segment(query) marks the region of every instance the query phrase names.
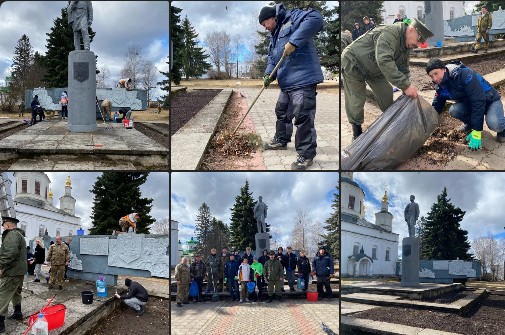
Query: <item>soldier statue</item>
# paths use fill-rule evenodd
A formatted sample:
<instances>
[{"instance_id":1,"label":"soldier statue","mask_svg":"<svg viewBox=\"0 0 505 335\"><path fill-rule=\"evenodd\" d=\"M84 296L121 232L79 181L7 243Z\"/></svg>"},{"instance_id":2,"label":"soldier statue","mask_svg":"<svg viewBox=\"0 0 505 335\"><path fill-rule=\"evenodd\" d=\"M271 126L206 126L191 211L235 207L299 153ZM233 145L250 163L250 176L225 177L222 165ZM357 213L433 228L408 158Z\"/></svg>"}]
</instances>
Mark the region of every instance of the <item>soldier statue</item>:
<instances>
[{"instance_id":1,"label":"soldier statue","mask_svg":"<svg viewBox=\"0 0 505 335\"><path fill-rule=\"evenodd\" d=\"M418 219L419 215L419 208L418 204L414 202L416 196L412 195L411 194L410 199L411 203L408 204L405 209L404 213L405 217L405 221L407 222L409 233L409 237L414 239L415 235L415 225Z\"/></svg>"},{"instance_id":2,"label":"soldier statue","mask_svg":"<svg viewBox=\"0 0 505 335\"><path fill-rule=\"evenodd\" d=\"M82 35L84 46L84 50L90 50L90 39L88 29L91 25L93 18L93 13L91 1L69 1L69 4L67 8L68 18L68 22L72 27L74 35L74 44L75 50L81 50L81 45L80 40Z\"/></svg>"},{"instance_id":3,"label":"soldier statue","mask_svg":"<svg viewBox=\"0 0 505 335\"><path fill-rule=\"evenodd\" d=\"M262 201L262 196L259 196L258 201L255 206L254 209L254 217L257 221L257 225L258 233L266 232L266 226L265 219L267 216L267 210L268 206L263 202Z\"/></svg>"}]
</instances>

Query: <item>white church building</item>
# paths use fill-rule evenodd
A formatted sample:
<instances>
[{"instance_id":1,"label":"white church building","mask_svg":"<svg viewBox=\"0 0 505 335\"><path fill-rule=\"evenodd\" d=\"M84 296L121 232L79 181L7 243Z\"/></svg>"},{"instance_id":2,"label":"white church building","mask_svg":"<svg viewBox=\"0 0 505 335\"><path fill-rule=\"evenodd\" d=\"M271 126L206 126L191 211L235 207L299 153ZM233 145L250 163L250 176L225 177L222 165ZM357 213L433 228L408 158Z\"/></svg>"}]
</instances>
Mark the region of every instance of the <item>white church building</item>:
<instances>
[{"instance_id":1,"label":"white church building","mask_svg":"<svg viewBox=\"0 0 505 335\"><path fill-rule=\"evenodd\" d=\"M65 188L65 193L59 200L59 208L55 206L52 192L50 187L51 182L46 174L42 172L15 172L14 176L15 182L12 184L14 197L13 201L17 219L19 220L18 227L25 231L26 239L27 243L38 236L42 236L46 234L53 238L58 235L63 236L67 236L76 235L81 226L81 218L75 215L75 207L76 199L72 197L71 192L72 189L70 177L68 177L64 185L55 186Z\"/></svg>"},{"instance_id":2,"label":"white church building","mask_svg":"<svg viewBox=\"0 0 505 335\"><path fill-rule=\"evenodd\" d=\"M405 14L409 18L416 18L424 22L425 16L426 14L425 1L383 1L383 9L382 13L383 23L388 24L392 24L396 18L397 14L401 14L402 18ZM465 16L465 1L442 1L443 11L443 19L447 20L459 17Z\"/></svg>"},{"instance_id":3,"label":"white church building","mask_svg":"<svg viewBox=\"0 0 505 335\"><path fill-rule=\"evenodd\" d=\"M340 271L342 276L394 276L398 254L399 234L392 232L392 224L393 216L388 210L388 197L386 191L381 200L381 210L375 214L375 223L368 222L365 218L364 200L365 196L363 189L354 181L352 172L343 172L341 180L341 260Z\"/></svg>"}]
</instances>

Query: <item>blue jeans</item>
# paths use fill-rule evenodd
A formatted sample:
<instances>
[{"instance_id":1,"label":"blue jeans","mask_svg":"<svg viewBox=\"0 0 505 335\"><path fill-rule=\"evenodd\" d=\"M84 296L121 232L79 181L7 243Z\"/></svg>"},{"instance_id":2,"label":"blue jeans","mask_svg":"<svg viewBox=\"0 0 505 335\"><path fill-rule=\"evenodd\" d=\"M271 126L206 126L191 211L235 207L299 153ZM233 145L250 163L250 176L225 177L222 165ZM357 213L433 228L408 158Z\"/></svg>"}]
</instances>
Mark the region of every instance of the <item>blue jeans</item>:
<instances>
[{"instance_id":1,"label":"blue jeans","mask_svg":"<svg viewBox=\"0 0 505 335\"><path fill-rule=\"evenodd\" d=\"M232 300L236 300L239 298L238 281L236 280L232 277L227 279L227 284L229 288L230 294L230 296Z\"/></svg>"},{"instance_id":2,"label":"blue jeans","mask_svg":"<svg viewBox=\"0 0 505 335\"><path fill-rule=\"evenodd\" d=\"M295 270L293 269L290 270L286 269L286 274L288 282L290 289L293 289L295 284Z\"/></svg>"},{"instance_id":3,"label":"blue jeans","mask_svg":"<svg viewBox=\"0 0 505 335\"><path fill-rule=\"evenodd\" d=\"M490 104L487 108L485 114L485 119L486 123L490 130L497 132L501 132L505 130L505 124L504 109L501 99ZM470 125L471 115L471 106L462 102L457 102L450 107L449 110L450 115L468 125Z\"/></svg>"}]
</instances>

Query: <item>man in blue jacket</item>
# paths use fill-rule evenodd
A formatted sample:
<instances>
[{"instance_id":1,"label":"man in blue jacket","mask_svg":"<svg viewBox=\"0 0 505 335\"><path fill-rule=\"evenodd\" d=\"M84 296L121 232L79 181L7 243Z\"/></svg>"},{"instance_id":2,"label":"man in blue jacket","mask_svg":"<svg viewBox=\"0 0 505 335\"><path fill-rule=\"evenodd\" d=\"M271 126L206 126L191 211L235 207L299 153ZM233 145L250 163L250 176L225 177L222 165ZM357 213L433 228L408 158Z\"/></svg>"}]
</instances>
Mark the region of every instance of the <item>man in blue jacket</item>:
<instances>
[{"instance_id":1,"label":"man in blue jacket","mask_svg":"<svg viewBox=\"0 0 505 335\"><path fill-rule=\"evenodd\" d=\"M232 301L239 300L238 283L238 271L240 264L235 259L235 254L230 254L229 260L226 264L224 270L225 279L227 282L227 286L229 287L231 299Z\"/></svg>"},{"instance_id":2,"label":"man in blue jacket","mask_svg":"<svg viewBox=\"0 0 505 335\"><path fill-rule=\"evenodd\" d=\"M481 135L483 128L484 118L488 127L493 131L497 132L497 141L502 143L505 142L505 121L503 105L499 93L481 76L469 68L459 61L452 62L446 65L439 59L432 58L428 63L426 67L427 73L435 85L436 92L432 104L435 110L440 113L443 109L447 100L454 100L457 102L448 109L451 116L460 120L465 124L457 130L469 133L466 139L471 150L477 150L482 148L481 139Z\"/></svg>"},{"instance_id":3,"label":"man in blue jacket","mask_svg":"<svg viewBox=\"0 0 505 335\"><path fill-rule=\"evenodd\" d=\"M298 9L286 10L281 3L274 6L266 6L261 9L259 16L259 23L271 33L269 46L267 67L265 71L264 82L266 88L271 82L269 76L283 55L285 58L272 79L277 79L281 91L275 109L277 118L275 135L272 141L264 146L265 150L286 150L288 141L290 143L293 130L292 118L296 118L294 123L297 128L295 136L295 146L298 156L291 166L292 170L304 170L311 165L316 154L316 132L314 124L316 109L316 84L323 82L323 76L313 38L322 28L324 22L320 13L314 10L302 10Z\"/></svg>"},{"instance_id":4,"label":"man in blue jacket","mask_svg":"<svg viewBox=\"0 0 505 335\"><path fill-rule=\"evenodd\" d=\"M323 284L325 289L327 298L331 298L332 294L332 291L329 279L334 273L334 266L333 261L331 255L327 252L325 247L321 246L319 249L319 253L314 258L312 267L313 275L315 274L317 278L317 282L318 300L322 299L323 295Z\"/></svg>"}]
</instances>

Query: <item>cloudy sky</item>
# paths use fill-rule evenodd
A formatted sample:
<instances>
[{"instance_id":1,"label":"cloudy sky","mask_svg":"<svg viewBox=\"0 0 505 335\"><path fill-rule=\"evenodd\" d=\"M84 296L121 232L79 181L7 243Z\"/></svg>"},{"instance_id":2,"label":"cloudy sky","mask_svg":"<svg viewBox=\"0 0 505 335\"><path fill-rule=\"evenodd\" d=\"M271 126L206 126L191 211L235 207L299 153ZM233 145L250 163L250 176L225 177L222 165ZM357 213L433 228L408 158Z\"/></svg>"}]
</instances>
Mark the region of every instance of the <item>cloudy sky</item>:
<instances>
[{"instance_id":1,"label":"cloudy sky","mask_svg":"<svg viewBox=\"0 0 505 335\"><path fill-rule=\"evenodd\" d=\"M410 194L416 195L415 201L419 204L420 216L427 216L433 203L437 202L437 196L442 192L444 185L447 189L448 196L454 206L459 207L466 213L461 223L461 228L468 231L469 242L476 238L490 234L499 239L505 238L505 220L503 214L503 199L505 199L505 173L471 172L398 172L391 173L355 172L354 179L365 190L365 209L367 221L375 222L375 212L380 211L380 200L386 187L389 197L389 210L393 215L393 231L400 234L400 240L408 235L408 229L404 219L404 209L410 201Z\"/></svg>"},{"instance_id":2,"label":"cloudy sky","mask_svg":"<svg viewBox=\"0 0 505 335\"><path fill-rule=\"evenodd\" d=\"M72 195L76 200L76 216L80 217L83 228L91 228L91 213L93 202L93 195L90 191L96 181L96 178L102 173L84 172L46 172L51 182L51 187L53 194L53 205L59 208L59 198L64 195L65 187L65 181L69 175L72 183ZM151 172L146 181L141 187L142 197L153 198L153 206L150 214L155 219L169 218L169 174L165 172ZM12 182L11 191L14 197L15 188L14 183L13 173L7 173Z\"/></svg>"},{"instance_id":3,"label":"cloudy sky","mask_svg":"<svg viewBox=\"0 0 505 335\"><path fill-rule=\"evenodd\" d=\"M179 222L179 239L184 242L194 235L194 224L199 208L204 202L209 206L211 215L229 225L230 224L231 210L235 202L235 197L240 194L240 188L244 186L246 180L248 180L252 196L256 201L259 195L263 197L263 202L268 205L267 222L271 227L279 231L281 245L285 247L289 244L289 235L293 229L294 218L298 209L306 209L313 220L323 223L332 213L331 205L338 180L338 173L284 172L224 172L184 173L172 173L171 180L172 185L171 194L171 218Z\"/></svg>"},{"instance_id":4,"label":"cloudy sky","mask_svg":"<svg viewBox=\"0 0 505 335\"><path fill-rule=\"evenodd\" d=\"M169 7L167 1L93 1L93 19L92 28L96 33L90 49L98 56L98 67L107 66L110 72L110 85L117 83L121 69L124 63L124 57L129 45L139 44L145 59L151 61L159 70L168 71L167 59L168 53L168 13ZM46 52L47 36L53 26L53 22L56 18L61 16L61 9L67 6L67 1L8 1L1 4L0 12L0 84L5 84L5 77L10 75L10 69L15 48L19 39L25 34L29 37L33 50L43 54ZM153 97L164 95L161 90L154 90ZM164 77L160 75L156 80L160 81Z\"/></svg>"},{"instance_id":5,"label":"cloudy sky","mask_svg":"<svg viewBox=\"0 0 505 335\"><path fill-rule=\"evenodd\" d=\"M199 35L199 39L203 42L207 34L211 32L225 30L231 37L238 36L242 39L244 50L244 55L248 55L255 50L253 47L256 43L258 37L257 30L264 31L265 29L258 23L258 15L261 8L268 4L268 1L173 1L172 5L183 10L180 14L181 22L187 16L189 20ZM331 8L338 5L338 1L327 1L327 7Z\"/></svg>"}]
</instances>

